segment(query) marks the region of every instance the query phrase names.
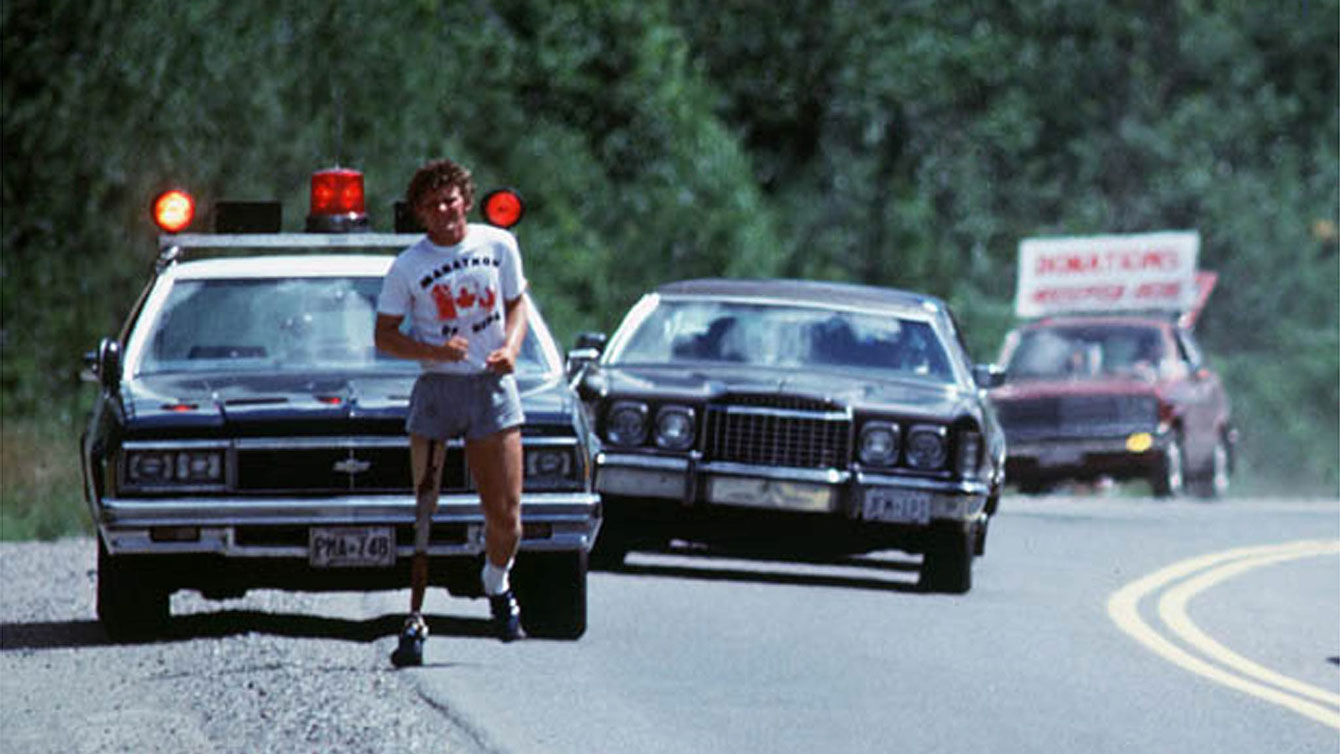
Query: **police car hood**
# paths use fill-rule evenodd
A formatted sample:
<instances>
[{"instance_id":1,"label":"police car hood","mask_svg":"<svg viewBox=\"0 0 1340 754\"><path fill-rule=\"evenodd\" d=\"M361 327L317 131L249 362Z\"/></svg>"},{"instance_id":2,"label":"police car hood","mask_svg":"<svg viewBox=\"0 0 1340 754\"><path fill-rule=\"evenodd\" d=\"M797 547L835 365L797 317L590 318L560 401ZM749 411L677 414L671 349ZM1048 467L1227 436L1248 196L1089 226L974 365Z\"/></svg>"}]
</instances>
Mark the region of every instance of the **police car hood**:
<instances>
[{"instance_id":1,"label":"police car hood","mask_svg":"<svg viewBox=\"0 0 1340 754\"><path fill-rule=\"evenodd\" d=\"M275 374L239 373L205 375L178 374L143 377L123 383L122 398L128 424L143 428L235 427L239 433L266 431L265 425L321 433L321 421L340 421L347 426L330 431L348 432L347 421L383 422L387 432L403 432L403 421L416 374L376 374L357 376L310 373ZM574 408L559 376L518 375L518 384L529 423L565 416Z\"/></svg>"},{"instance_id":2,"label":"police car hood","mask_svg":"<svg viewBox=\"0 0 1340 754\"><path fill-rule=\"evenodd\" d=\"M912 377L902 377L878 370L839 370L815 368L802 371L753 367L715 367L698 370L691 365L604 367L595 377L595 387L612 396L666 399L677 397L684 400L715 400L734 394L804 396L858 409L875 409L919 416L942 418L974 413L972 398L955 385Z\"/></svg>"}]
</instances>

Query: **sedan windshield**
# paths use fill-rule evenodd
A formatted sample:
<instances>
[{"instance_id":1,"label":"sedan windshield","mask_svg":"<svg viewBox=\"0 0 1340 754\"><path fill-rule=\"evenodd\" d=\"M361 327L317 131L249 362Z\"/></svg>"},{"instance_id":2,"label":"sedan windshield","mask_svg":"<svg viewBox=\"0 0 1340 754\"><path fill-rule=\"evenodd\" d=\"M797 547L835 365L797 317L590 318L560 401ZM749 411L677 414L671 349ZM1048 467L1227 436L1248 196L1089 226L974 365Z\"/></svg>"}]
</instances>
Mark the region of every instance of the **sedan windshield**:
<instances>
[{"instance_id":1,"label":"sedan windshield","mask_svg":"<svg viewBox=\"0 0 1340 754\"><path fill-rule=\"evenodd\" d=\"M735 302L662 300L610 356L610 364L671 364L699 362L775 367L788 369L822 367L880 370L944 382L954 380L947 354L930 322L888 315L797 306L748 304Z\"/></svg>"},{"instance_id":2,"label":"sedan windshield","mask_svg":"<svg viewBox=\"0 0 1340 754\"><path fill-rule=\"evenodd\" d=\"M1150 327L1112 326L1073 326L1066 327L1040 328L1024 331L1008 361L1007 372L1011 377L1073 378L1078 379L1107 375L1140 375L1153 374L1165 355L1159 330Z\"/></svg>"},{"instance_id":3,"label":"sedan windshield","mask_svg":"<svg viewBox=\"0 0 1340 754\"><path fill-rule=\"evenodd\" d=\"M420 371L418 362L394 358L377 351L374 344L375 303L383 281L381 277L285 278L186 280L176 282L151 327L137 371L140 375L169 372L227 370L263 370ZM532 327L517 362L517 373L539 373L550 371Z\"/></svg>"}]
</instances>

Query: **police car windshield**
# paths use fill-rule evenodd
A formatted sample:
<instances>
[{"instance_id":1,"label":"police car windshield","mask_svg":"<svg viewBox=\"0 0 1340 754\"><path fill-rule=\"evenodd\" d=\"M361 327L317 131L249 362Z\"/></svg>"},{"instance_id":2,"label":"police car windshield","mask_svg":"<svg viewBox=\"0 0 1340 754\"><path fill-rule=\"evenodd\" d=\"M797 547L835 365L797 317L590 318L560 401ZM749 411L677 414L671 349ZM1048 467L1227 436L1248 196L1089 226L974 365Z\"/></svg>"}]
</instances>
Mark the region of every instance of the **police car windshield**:
<instances>
[{"instance_id":1,"label":"police car windshield","mask_svg":"<svg viewBox=\"0 0 1340 754\"><path fill-rule=\"evenodd\" d=\"M288 371L419 372L419 362L393 358L377 351L374 344L376 302L382 283L381 277L298 277L284 278L177 280L153 321L137 371L141 375L174 372L223 371ZM541 373L549 371L532 328L517 362L517 374Z\"/></svg>"},{"instance_id":2,"label":"police car windshield","mask_svg":"<svg viewBox=\"0 0 1340 754\"><path fill-rule=\"evenodd\" d=\"M820 367L863 369L897 372L901 375L951 383L954 377L946 351L929 322L882 314L795 306L752 304L735 302L662 300L610 359L610 364L675 364L691 362L729 363L790 369Z\"/></svg>"}]
</instances>

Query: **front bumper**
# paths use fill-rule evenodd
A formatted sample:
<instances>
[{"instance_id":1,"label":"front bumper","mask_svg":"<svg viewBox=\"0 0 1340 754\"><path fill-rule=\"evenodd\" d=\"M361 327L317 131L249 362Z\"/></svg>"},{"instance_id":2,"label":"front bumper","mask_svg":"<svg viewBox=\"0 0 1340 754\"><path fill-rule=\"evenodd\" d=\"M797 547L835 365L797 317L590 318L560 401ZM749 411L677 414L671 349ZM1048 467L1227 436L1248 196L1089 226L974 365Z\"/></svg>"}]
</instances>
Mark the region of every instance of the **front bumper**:
<instances>
[{"instance_id":1,"label":"front bumper","mask_svg":"<svg viewBox=\"0 0 1340 754\"><path fill-rule=\"evenodd\" d=\"M1166 432L1156 434L1136 433L1105 437L1032 439L1024 440L1007 440L1006 477L1011 480L1106 475L1121 478L1143 477L1157 470L1165 455L1171 434Z\"/></svg>"},{"instance_id":2,"label":"front bumper","mask_svg":"<svg viewBox=\"0 0 1340 754\"><path fill-rule=\"evenodd\" d=\"M110 554L210 554L233 558L288 559L309 557L308 531L313 527L388 526L396 529L396 558L407 558L413 553L414 497L406 495L341 496L290 498L219 497L215 498L105 498L100 500L98 530ZM523 551L590 551L601 524L599 496L591 492L526 493L522 499ZM484 552L484 519L476 495L443 495L433 519L433 533L429 547L429 556L475 556Z\"/></svg>"},{"instance_id":3,"label":"front bumper","mask_svg":"<svg viewBox=\"0 0 1340 754\"><path fill-rule=\"evenodd\" d=\"M734 463L704 462L696 453L687 457L665 457L631 454L601 453L596 457L597 489L608 501L612 496L674 502L680 507L701 512L772 512L786 514L809 514L858 526L928 526L933 522L969 523L981 518L991 488L986 481L903 476L858 470L777 468Z\"/></svg>"}]
</instances>

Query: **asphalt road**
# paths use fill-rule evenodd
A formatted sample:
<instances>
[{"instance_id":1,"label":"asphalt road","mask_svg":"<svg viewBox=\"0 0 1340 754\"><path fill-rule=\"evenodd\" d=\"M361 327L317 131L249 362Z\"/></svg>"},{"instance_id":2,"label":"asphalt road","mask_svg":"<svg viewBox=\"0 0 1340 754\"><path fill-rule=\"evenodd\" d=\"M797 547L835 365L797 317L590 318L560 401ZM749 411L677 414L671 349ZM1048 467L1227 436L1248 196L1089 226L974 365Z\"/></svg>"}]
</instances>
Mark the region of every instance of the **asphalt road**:
<instances>
[{"instance_id":1,"label":"asphalt road","mask_svg":"<svg viewBox=\"0 0 1340 754\"><path fill-rule=\"evenodd\" d=\"M175 595L173 636L149 645L110 646L93 620L93 545L89 540L0 546L0 751L248 751L659 752L1340 752L1340 501L1162 501L1109 497L1006 498L967 596L925 595L914 589L916 557L885 552L839 564L801 564L732 559L689 552L632 554L624 571L590 576L590 629L579 642L529 641L505 646L484 636L485 603L429 595L433 631L423 668L393 672L387 661L407 593L308 595L261 592L221 604Z\"/></svg>"}]
</instances>

